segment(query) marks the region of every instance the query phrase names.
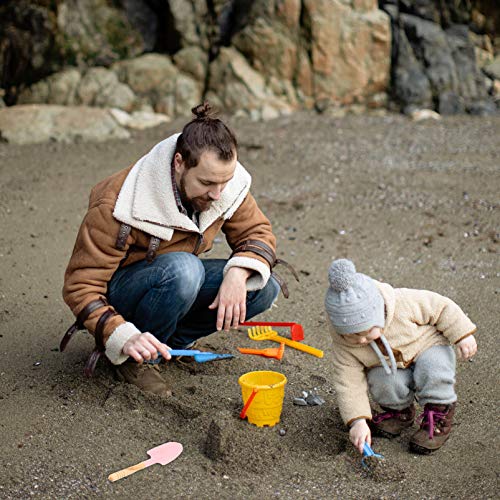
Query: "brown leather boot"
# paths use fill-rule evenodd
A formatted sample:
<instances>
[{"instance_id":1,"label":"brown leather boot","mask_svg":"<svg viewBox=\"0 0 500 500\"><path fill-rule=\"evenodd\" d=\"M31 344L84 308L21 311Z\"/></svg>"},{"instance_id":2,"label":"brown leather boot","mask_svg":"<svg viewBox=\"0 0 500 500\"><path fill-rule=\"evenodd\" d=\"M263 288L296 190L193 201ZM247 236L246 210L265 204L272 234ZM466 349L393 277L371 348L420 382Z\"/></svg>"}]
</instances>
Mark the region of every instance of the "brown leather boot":
<instances>
[{"instance_id":1,"label":"brown leather boot","mask_svg":"<svg viewBox=\"0 0 500 500\"><path fill-rule=\"evenodd\" d=\"M395 410L384 407L380 407L385 411L374 416L371 422L371 426L374 432L379 435L390 439L399 436L403 429L410 427L413 424L415 416L415 408L413 404L412 405L401 410Z\"/></svg>"},{"instance_id":2,"label":"brown leather boot","mask_svg":"<svg viewBox=\"0 0 500 500\"><path fill-rule=\"evenodd\" d=\"M172 395L172 392L166 382L162 377L160 373L159 367L155 364L144 363L140 364L130 359L120 365L116 366L116 371L117 377L120 381L132 384L144 391L156 394L162 397L168 397Z\"/></svg>"},{"instance_id":3,"label":"brown leather boot","mask_svg":"<svg viewBox=\"0 0 500 500\"><path fill-rule=\"evenodd\" d=\"M451 430L456 403L448 405L426 404L424 408L423 414L419 416L420 424L420 428L412 437L409 444L411 450L417 453L428 454L438 449L446 442L449 437Z\"/></svg>"}]
</instances>

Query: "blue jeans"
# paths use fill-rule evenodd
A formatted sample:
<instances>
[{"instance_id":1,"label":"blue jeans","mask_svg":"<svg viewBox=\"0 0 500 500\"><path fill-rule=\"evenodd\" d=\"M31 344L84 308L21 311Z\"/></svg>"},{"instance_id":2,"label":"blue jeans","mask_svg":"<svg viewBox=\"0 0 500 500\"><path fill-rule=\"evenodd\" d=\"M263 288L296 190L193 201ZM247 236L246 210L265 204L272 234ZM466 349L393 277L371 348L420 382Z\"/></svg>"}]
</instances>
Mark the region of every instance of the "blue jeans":
<instances>
[{"instance_id":1,"label":"blue jeans","mask_svg":"<svg viewBox=\"0 0 500 500\"><path fill-rule=\"evenodd\" d=\"M126 320L132 322L141 332L149 332L171 348L180 349L187 347L193 342L216 331L217 309L212 310L207 307L214 301L223 279L223 269L227 262L223 259L210 259L202 260L193 254L182 252L172 252L157 256L153 262L140 261L117 270L108 285L108 301ZM247 320L268 309L277 297L279 290L277 283L272 276L262 290L247 292Z\"/></svg>"}]
</instances>

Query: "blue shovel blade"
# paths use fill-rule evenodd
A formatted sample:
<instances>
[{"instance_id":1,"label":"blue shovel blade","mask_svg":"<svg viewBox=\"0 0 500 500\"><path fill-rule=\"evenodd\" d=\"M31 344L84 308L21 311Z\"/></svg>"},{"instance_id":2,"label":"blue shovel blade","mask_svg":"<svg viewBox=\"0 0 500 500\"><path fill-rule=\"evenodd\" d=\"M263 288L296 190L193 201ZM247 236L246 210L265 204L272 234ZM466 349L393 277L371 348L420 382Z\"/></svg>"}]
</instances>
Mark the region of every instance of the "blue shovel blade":
<instances>
[{"instance_id":1,"label":"blue shovel blade","mask_svg":"<svg viewBox=\"0 0 500 500\"><path fill-rule=\"evenodd\" d=\"M361 462L364 467L368 467L367 466L364 460L365 458L373 456L377 458L381 459L385 458L380 454L379 453L375 453L367 442L365 442L363 448L363 457L361 461Z\"/></svg>"},{"instance_id":2,"label":"blue shovel blade","mask_svg":"<svg viewBox=\"0 0 500 500\"><path fill-rule=\"evenodd\" d=\"M174 349L169 351L172 356L193 356L195 361L201 363L214 360L222 359L226 359L234 357L232 354L218 354L209 352L205 352L197 350L186 349L184 350L178 349L176 350Z\"/></svg>"}]
</instances>

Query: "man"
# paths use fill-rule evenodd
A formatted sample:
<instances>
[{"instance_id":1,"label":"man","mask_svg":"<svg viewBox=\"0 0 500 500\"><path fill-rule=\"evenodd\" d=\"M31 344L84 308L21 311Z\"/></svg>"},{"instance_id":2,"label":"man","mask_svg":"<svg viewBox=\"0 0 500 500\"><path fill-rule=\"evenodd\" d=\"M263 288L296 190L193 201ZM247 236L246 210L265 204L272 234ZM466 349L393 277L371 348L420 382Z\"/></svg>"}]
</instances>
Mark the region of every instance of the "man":
<instances>
[{"instance_id":1,"label":"man","mask_svg":"<svg viewBox=\"0 0 500 500\"><path fill-rule=\"evenodd\" d=\"M103 352L116 367L119 378L150 392L165 396L172 394L157 368L158 352L166 361L171 358L168 347L183 349L192 347L197 339L223 329L227 330L269 308L279 293L279 286L270 273L275 262L275 239L269 221L260 210L250 192L251 177L237 160L237 143L234 135L220 119L210 117L210 106L205 103L192 110L196 117L184 127L182 134L170 137L158 144L134 165L102 181L91 192L88 211L79 230L72 256L65 274L63 298L78 319L61 342L62 351L75 330L86 328L96 338L96 349L87 364L86 373L91 374L98 358ZM233 253L229 259L199 259L198 255L209 250L220 228L224 233Z\"/></svg>"}]
</instances>

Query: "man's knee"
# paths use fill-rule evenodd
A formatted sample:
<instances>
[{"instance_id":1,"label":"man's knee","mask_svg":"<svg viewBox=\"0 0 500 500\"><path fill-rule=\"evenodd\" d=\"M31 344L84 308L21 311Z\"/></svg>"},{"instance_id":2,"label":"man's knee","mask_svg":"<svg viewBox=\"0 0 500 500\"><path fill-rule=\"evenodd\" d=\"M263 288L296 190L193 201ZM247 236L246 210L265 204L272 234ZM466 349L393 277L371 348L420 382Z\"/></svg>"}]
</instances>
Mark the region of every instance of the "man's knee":
<instances>
[{"instance_id":1,"label":"man's knee","mask_svg":"<svg viewBox=\"0 0 500 500\"><path fill-rule=\"evenodd\" d=\"M268 281L265 287L258 292L260 301L264 310L269 309L276 300L278 295L280 291L280 288L276 280L271 276Z\"/></svg>"},{"instance_id":2,"label":"man's knee","mask_svg":"<svg viewBox=\"0 0 500 500\"><path fill-rule=\"evenodd\" d=\"M247 296L247 317L248 319L269 309L275 301L278 295L280 288L274 277L270 277L265 287L257 291L249 292Z\"/></svg>"},{"instance_id":3,"label":"man's knee","mask_svg":"<svg viewBox=\"0 0 500 500\"><path fill-rule=\"evenodd\" d=\"M197 256L183 252L176 252L169 254L165 254L159 257L159 278L157 284L158 287L164 287L175 293L176 298L182 300L191 300L197 296L205 278L205 272L204 267L201 261Z\"/></svg>"}]
</instances>

